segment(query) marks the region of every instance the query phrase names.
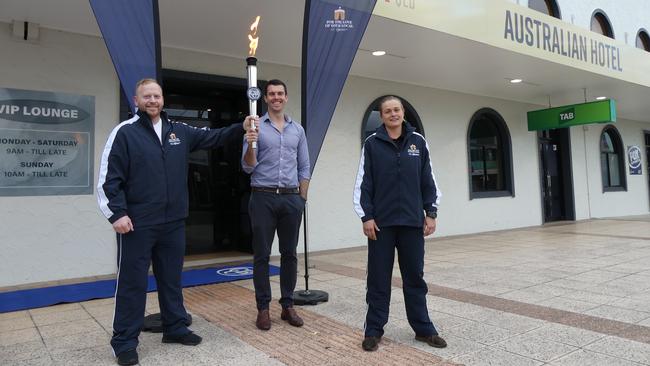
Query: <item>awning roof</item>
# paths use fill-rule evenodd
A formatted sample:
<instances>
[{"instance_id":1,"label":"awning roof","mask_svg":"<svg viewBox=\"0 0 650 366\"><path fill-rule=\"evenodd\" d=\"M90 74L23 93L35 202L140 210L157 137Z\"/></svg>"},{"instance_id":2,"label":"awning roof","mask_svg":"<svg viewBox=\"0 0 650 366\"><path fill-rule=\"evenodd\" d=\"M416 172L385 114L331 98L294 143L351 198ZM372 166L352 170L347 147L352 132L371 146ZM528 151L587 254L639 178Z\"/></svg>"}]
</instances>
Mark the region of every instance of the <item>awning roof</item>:
<instances>
[{"instance_id":1,"label":"awning roof","mask_svg":"<svg viewBox=\"0 0 650 366\"><path fill-rule=\"evenodd\" d=\"M583 88L586 88L588 102L598 96L606 96L616 100L620 118L642 121L650 121L650 88L642 85L499 47L446 32L374 15L371 20L350 74L366 77L487 96L544 106L548 105L549 97L553 106L584 102ZM262 63L266 62L294 66L300 66L302 21L304 6L304 0L277 0L269 1L247 0L190 0L186 1L158 0L161 14L161 38L163 46L244 58L247 51L247 27L256 15L262 16L258 57ZM99 31L87 0L59 0L55 2L45 2L38 0L4 0L0 14L0 21L8 23L14 20L38 23L43 27L99 36ZM371 56L370 51L379 49L387 51L388 55L380 57ZM514 85L508 82L513 78L522 78L525 82ZM468 4L482 0L466 0ZM503 24L494 25L502 28Z\"/></svg>"}]
</instances>

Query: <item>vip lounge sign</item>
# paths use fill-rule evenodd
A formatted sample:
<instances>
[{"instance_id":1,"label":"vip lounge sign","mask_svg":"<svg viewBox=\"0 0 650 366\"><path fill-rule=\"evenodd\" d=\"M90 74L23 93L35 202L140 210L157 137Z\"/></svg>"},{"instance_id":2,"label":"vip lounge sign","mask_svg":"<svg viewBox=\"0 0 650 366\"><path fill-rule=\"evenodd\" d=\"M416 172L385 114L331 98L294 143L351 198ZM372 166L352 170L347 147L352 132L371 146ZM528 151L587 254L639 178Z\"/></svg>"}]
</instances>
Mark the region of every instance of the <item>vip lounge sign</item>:
<instances>
[{"instance_id":1,"label":"vip lounge sign","mask_svg":"<svg viewBox=\"0 0 650 366\"><path fill-rule=\"evenodd\" d=\"M608 123L616 121L616 106L614 100L605 100L600 101L571 105L533 111L527 112L528 122L528 130L531 131L569 127L579 125L598 123Z\"/></svg>"},{"instance_id":2,"label":"vip lounge sign","mask_svg":"<svg viewBox=\"0 0 650 366\"><path fill-rule=\"evenodd\" d=\"M94 141L94 97L59 93L0 88L0 196L27 196L93 194L92 182Z\"/></svg>"},{"instance_id":3,"label":"vip lounge sign","mask_svg":"<svg viewBox=\"0 0 650 366\"><path fill-rule=\"evenodd\" d=\"M642 175L642 166L641 151L638 146L628 146L627 149L628 160L629 174L632 175Z\"/></svg>"}]
</instances>

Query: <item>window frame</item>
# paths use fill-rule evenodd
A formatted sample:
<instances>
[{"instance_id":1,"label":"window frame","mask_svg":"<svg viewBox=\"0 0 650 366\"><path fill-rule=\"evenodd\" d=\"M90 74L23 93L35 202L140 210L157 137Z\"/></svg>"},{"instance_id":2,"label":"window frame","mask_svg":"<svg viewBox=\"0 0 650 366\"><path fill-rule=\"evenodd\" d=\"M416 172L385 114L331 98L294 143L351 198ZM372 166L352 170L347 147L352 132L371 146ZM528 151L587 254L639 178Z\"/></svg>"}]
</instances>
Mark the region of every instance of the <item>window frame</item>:
<instances>
[{"instance_id":1,"label":"window frame","mask_svg":"<svg viewBox=\"0 0 650 366\"><path fill-rule=\"evenodd\" d=\"M650 52L650 35L646 29L642 28L637 32L637 34L635 38L635 47L638 49L648 52ZM638 47L637 42L639 39L643 45L643 47Z\"/></svg>"},{"instance_id":2,"label":"window frame","mask_svg":"<svg viewBox=\"0 0 650 366\"><path fill-rule=\"evenodd\" d=\"M559 6L555 0L543 0L546 4L546 5L550 12L547 15L554 17L558 19L562 19L561 16L561 12ZM530 9L539 11L535 9L530 7L530 1L528 6Z\"/></svg>"},{"instance_id":3,"label":"window frame","mask_svg":"<svg viewBox=\"0 0 650 366\"><path fill-rule=\"evenodd\" d=\"M614 192L627 191L626 162L626 153L622 138L616 127L612 125L608 125L604 127L599 136L598 143L599 148L600 174L602 183L603 193L608 192ZM605 133L608 133L612 142L614 149L614 153L617 155L620 185L616 186L608 186L609 182L605 182L603 175L603 162L602 155L607 153L603 151L601 142ZM609 165L609 159L606 159L608 165L607 168L607 177L611 176Z\"/></svg>"},{"instance_id":4,"label":"window frame","mask_svg":"<svg viewBox=\"0 0 650 366\"><path fill-rule=\"evenodd\" d=\"M597 20L604 32L602 35L612 39L616 39L614 30L611 22L609 18L605 12L601 9L597 9L593 11L593 12L590 18L590 31L595 32L593 33L602 34L593 30L591 26L594 18Z\"/></svg>"},{"instance_id":5,"label":"window frame","mask_svg":"<svg viewBox=\"0 0 650 366\"><path fill-rule=\"evenodd\" d=\"M360 133L361 141L361 145L362 147L366 139L365 132L368 119L373 111L379 111L379 102L384 98L388 96L394 96L400 99L404 108L404 118L411 126L415 128L417 133L422 134L420 135L425 136L424 129L422 125L421 119L415 108L405 99L399 95L391 94L386 94L374 99L368 106L365 112L362 120ZM414 118L414 121L410 121L406 119L407 110Z\"/></svg>"},{"instance_id":6,"label":"window frame","mask_svg":"<svg viewBox=\"0 0 650 366\"><path fill-rule=\"evenodd\" d=\"M510 133L507 124L501 115L496 110L486 107L478 110L471 116L467 131L466 140L467 164L468 187L470 200L484 198L507 197L515 197L512 151L512 142ZM504 190L482 191L474 192L472 182L471 132L476 122L482 119L489 119L496 127L499 141L501 144L504 186Z\"/></svg>"}]
</instances>

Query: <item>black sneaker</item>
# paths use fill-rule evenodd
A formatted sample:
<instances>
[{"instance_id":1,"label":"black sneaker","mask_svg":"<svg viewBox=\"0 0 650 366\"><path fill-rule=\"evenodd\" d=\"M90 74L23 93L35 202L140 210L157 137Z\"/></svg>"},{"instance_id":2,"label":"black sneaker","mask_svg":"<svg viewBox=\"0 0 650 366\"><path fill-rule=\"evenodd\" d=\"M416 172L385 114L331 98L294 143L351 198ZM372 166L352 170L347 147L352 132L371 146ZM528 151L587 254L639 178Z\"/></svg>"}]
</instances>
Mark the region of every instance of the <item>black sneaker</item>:
<instances>
[{"instance_id":1,"label":"black sneaker","mask_svg":"<svg viewBox=\"0 0 650 366\"><path fill-rule=\"evenodd\" d=\"M447 347L447 343L446 342L443 338L438 335L420 336L415 335L415 339L418 341L424 342L428 344L429 346L437 348L443 348Z\"/></svg>"},{"instance_id":2,"label":"black sneaker","mask_svg":"<svg viewBox=\"0 0 650 366\"><path fill-rule=\"evenodd\" d=\"M137 363L139 362L138 355L136 349L131 349L133 350L124 351L117 355L117 361L118 365L126 366L139 364Z\"/></svg>"},{"instance_id":3,"label":"black sneaker","mask_svg":"<svg viewBox=\"0 0 650 366\"><path fill-rule=\"evenodd\" d=\"M375 351L378 349L378 345L381 341L381 337L367 336L369 337L365 337L362 343L362 347L364 351L368 351L370 352Z\"/></svg>"},{"instance_id":4,"label":"black sneaker","mask_svg":"<svg viewBox=\"0 0 650 366\"><path fill-rule=\"evenodd\" d=\"M203 338L191 332L180 336L163 335L162 340L163 343L177 343L191 346L195 346L201 343L202 339Z\"/></svg>"}]
</instances>

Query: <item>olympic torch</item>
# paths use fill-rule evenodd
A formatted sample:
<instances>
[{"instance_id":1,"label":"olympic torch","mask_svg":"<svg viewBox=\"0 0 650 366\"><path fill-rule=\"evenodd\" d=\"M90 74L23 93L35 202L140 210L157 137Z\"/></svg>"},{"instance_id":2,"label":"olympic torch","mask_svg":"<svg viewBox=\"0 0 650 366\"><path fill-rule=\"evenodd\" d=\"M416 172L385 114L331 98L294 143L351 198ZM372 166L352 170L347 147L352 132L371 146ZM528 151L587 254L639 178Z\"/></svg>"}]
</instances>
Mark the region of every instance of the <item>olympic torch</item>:
<instances>
[{"instance_id":1,"label":"olympic torch","mask_svg":"<svg viewBox=\"0 0 650 366\"><path fill-rule=\"evenodd\" d=\"M249 56L246 60L247 64L247 80L248 84L247 95L249 102L249 115L253 116L257 115L257 100L259 100L261 96L261 91L257 86L257 59L255 56L259 38L257 34L259 21L261 16L257 16L254 22L251 24L250 29L251 33L248 34L249 44ZM257 142L253 141L251 145L252 149L257 149ZM255 123L251 123L250 127L251 131L256 129Z\"/></svg>"}]
</instances>

